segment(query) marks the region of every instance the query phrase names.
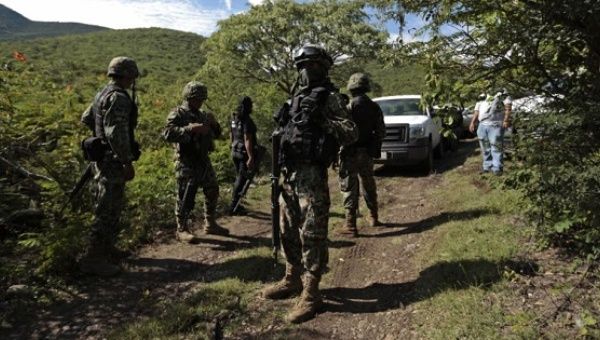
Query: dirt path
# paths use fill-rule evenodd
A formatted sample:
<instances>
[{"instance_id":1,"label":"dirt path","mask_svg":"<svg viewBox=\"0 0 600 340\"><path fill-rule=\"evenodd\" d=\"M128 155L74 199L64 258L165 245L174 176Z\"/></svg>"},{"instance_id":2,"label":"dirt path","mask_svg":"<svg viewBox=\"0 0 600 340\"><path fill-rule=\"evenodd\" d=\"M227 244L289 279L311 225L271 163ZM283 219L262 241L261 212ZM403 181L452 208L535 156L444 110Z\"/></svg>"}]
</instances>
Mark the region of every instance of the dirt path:
<instances>
[{"instance_id":1,"label":"dirt path","mask_svg":"<svg viewBox=\"0 0 600 340\"><path fill-rule=\"evenodd\" d=\"M427 177L378 177L378 188L381 205L381 219L385 225L379 228L366 227L366 221L359 221L360 238L344 239L355 243L353 246L331 251L330 262L331 272L325 276L322 288L327 305L326 311L314 319L302 325L294 334L301 338L324 339L404 339L415 338L414 329L411 323L412 307L410 303L414 299L411 294L413 286L419 275L419 270L413 263L414 254L426 241L427 230L434 226L434 219L438 213L435 209L435 203L426 193L440 182L441 175L431 175ZM334 242L344 240L334 232L329 237Z\"/></svg>"},{"instance_id":2,"label":"dirt path","mask_svg":"<svg viewBox=\"0 0 600 340\"><path fill-rule=\"evenodd\" d=\"M415 326L411 322L411 315L414 311L411 303L417 299L412 292L419 275L413 260L417 250L428 242L427 234L444 216L437 208L429 191L441 183L442 174L434 174L422 178L405 171L382 169L377 174L381 221L386 225L380 228L366 228L364 219L359 219L359 238L345 238L335 234L339 217L330 226L331 251L329 264L330 270L323 279L322 288L326 303L326 310L316 318L290 330L278 318L272 321L278 324L268 330L248 329L233 338L268 338L277 334L290 338L319 339L398 339L415 338ZM224 279L236 251L270 244L270 217L268 204L261 204L251 215L242 217L225 217L219 221L233 233L230 237L204 237L195 245L180 244L170 239L147 247L125 262L126 272L108 281L86 277L78 278L71 283L69 291L56 292L62 299L50 308L26 317L29 321L17 325L7 338L101 338L108 331L129 322L156 314L150 306L159 301L179 300L198 284ZM437 167L440 172L460 164L473 149L467 146ZM258 308L288 308L294 301L270 302L257 297L253 303ZM337 178L329 178L333 201L339 198ZM264 281L272 280L271 273L266 273L257 279ZM257 257L232 261L260 261Z\"/></svg>"}]
</instances>

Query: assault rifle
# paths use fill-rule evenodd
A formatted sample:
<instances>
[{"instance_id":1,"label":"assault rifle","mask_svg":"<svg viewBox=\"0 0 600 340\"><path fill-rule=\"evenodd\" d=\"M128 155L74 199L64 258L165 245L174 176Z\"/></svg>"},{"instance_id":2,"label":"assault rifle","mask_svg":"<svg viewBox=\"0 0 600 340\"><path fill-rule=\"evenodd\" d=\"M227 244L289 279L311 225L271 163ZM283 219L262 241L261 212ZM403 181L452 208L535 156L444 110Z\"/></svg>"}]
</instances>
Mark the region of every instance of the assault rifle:
<instances>
[{"instance_id":1,"label":"assault rifle","mask_svg":"<svg viewBox=\"0 0 600 340\"><path fill-rule=\"evenodd\" d=\"M275 262L277 262L277 257L281 246L280 243L280 209L279 200L281 189L279 182L280 174L279 156L281 136L281 129L276 129L273 133L271 138L272 142L272 161L271 184L271 202L272 224L272 245Z\"/></svg>"},{"instance_id":2,"label":"assault rifle","mask_svg":"<svg viewBox=\"0 0 600 340\"><path fill-rule=\"evenodd\" d=\"M93 176L92 163L90 162L71 191L69 193L67 202L63 205L59 213L59 216L62 216L64 210L73 200L78 194L81 190Z\"/></svg>"},{"instance_id":3,"label":"assault rifle","mask_svg":"<svg viewBox=\"0 0 600 340\"><path fill-rule=\"evenodd\" d=\"M280 147L283 130L289 120L290 101L289 100L273 115L276 125L271 137L272 145L272 157L271 188L271 201L272 223L272 239L273 255L276 262L278 253L281 247L280 236L280 210L279 199L281 192L281 187L279 183L280 175Z\"/></svg>"},{"instance_id":4,"label":"assault rifle","mask_svg":"<svg viewBox=\"0 0 600 340\"><path fill-rule=\"evenodd\" d=\"M243 174L246 179L243 186L239 196L238 196L237 200L233 206L232 212L235 213L239 207L243 198L244 198L259 168L265 153L266 153L266 148L261 145L257 145L254 149L255 155L256 160L253 169L249 169L245 174Z\"/></svg>"}]
</instances>

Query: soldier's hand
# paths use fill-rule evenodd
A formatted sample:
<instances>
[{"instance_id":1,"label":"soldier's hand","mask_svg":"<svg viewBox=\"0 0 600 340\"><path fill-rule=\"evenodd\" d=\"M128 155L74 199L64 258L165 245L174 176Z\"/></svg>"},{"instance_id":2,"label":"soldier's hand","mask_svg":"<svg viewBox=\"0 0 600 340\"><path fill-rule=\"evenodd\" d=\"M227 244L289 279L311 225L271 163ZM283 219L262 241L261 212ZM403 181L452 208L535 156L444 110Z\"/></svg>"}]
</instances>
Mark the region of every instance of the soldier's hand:
<instances>
[{"instance_id":1,"label":"soldier's hand","mask_svg":"<svg viewBox=\"0 0 600 340\"><path fill-rule=\"evenodd\" d=\"M255 161L254 158L249 158L246 163L247 168L251 171L254 170L255 165Z\"/></svg>"},{"instance_id":2,"label":"soldier's hand","mask_svg":"<svg viewBox=\"0 0 600 340\"><path fill-rule=\"evenodd\" d=\"M207 134L209 130L209 125L205 124L192 123L187 126L187 127L189 130L193 135L199 135L197 134L203 135Z\"/></svg>"},{"instance_id":3,"label":"soldier's hand","mask_svg":"<svg viewBox=\"0 0 600 340\"><path fill-rule=\"evenodd\" d=\"M125 181L131 181L135 176L135 171L133 165L130 163L123 165L124 175Z\"/></svg>"}]
</instances>

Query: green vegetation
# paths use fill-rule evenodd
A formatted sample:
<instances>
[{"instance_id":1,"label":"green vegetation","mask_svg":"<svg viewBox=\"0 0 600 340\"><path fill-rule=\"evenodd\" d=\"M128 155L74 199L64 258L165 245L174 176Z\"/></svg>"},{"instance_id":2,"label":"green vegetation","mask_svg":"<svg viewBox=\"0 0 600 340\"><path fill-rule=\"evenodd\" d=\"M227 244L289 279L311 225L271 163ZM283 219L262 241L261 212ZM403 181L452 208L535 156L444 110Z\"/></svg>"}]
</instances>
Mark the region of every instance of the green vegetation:
<instances>
[{"instance_id":1,"label":"green vegetation","mask_svg":"<svg viewBox=\"0 0 600 340\"><path fill-rule=\"evenodd\" d=\"M42 37L67 35L94 32L108 29L104 27L75 23L41 22L32 21L1 4L0 5L0 40L7 40L28 39Z\"/></svg>"},{"instance_id":2,"label":"green vegetation","mask_svg":"<svg viewBox=\"0 0 600 340\"><path fill-rule=\"evenodd\" d=\"M133 225L123 237L124 246L132 247L149 238L153 229L170 225L172 212L174 184L171 147L162 140L161 133L166 115L179 101L181 88L205 62L199 49L205 38L194 34L161 29L141 29L137 30L108 31L77 36L0 43L1 56L4 67L0 70L1 148L0 155L4 160L1 169L3 175L0 205L3 246L2 264L8 273L21 267L29 276L37 274L26 268L36 268L41 272L69 270L83 245L91 210L91 194L87 192L62 214L59 213L66 201L65 193L70 189L85 165L79 150L79 142L90 133L79 123L80 115L107 80L105 73L109 60L116 55L128 55L138 60L142 75L138 87L141 114L137 136L143 146L143 155L137 165L138 178L128 187L130 204L123 222ZM3 287L19 275L3 275L1 283ZM222 151L215 164L225 164L229 157ZM21 61L13 59L13 50L22 53L26 59ZM22 263L11 259L13 254L23 254ZM227 143L219 143L222 150L227 150Z\"/></svg>"}]
</instances>

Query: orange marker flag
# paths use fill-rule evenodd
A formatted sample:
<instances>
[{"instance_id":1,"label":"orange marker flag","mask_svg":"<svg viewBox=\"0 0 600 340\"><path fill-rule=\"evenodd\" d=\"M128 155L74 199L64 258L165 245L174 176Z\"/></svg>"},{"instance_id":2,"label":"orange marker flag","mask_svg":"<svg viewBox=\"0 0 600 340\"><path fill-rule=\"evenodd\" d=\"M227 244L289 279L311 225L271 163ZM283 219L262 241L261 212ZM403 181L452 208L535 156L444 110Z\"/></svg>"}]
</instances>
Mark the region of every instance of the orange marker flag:
<instances>
[{"instance_id":1,"label":"orange marker flag","mask_svg":"<svg viewBox=\"0 0 600 340\"><path fill-rule=\"evenodd\" d=\"M21 62L27 62L27 57L23 53L16 51L14 51L13 54L13 58L18 61Z\"/></svg>"}]
</instances>

